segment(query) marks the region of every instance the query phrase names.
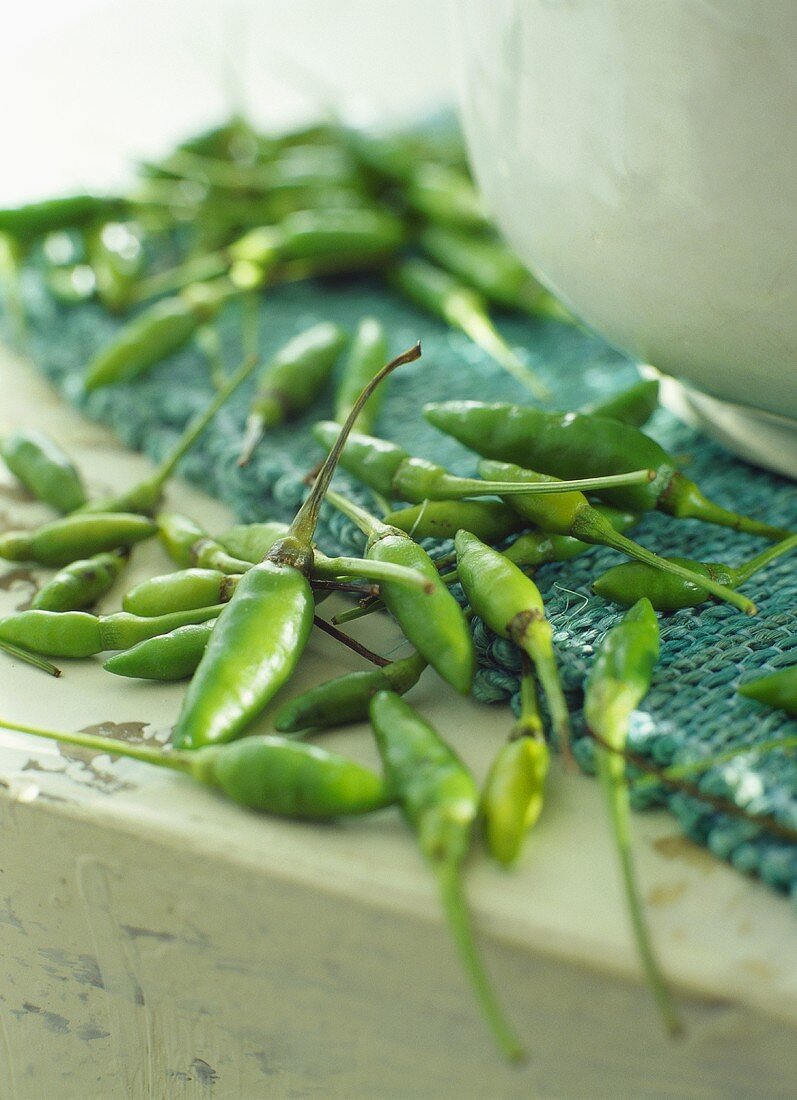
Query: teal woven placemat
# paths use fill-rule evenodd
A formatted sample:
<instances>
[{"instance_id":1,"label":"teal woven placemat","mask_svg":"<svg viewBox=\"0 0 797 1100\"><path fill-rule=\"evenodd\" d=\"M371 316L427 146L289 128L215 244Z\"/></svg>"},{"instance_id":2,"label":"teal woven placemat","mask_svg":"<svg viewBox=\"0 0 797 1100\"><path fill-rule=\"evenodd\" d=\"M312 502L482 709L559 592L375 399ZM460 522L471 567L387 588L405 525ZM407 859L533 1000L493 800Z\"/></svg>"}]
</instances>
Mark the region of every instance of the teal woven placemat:
<instances>
[{"instance_id":1,"label":"teal woven placemat","mask_svg":"<svg viewBox=\"0 0 797 1100\"><path fill-rule=\"evenodd\" d=\"M793 559L782 559L748 585L761 613L752 620L722 604L662 617L662 654L653 686L633 724L629 747L661 765L687 762L739 745L751 750L699 778L700 790L797 829L797 754L754 752L758 741L797 732L796 722L737 697L734 689L742 676L797 662L797 570ZM399 371L389 383L380 423L381 434L465 474L475 469L473 456L429 427L420 415L423 402L452 398L527 400L528 395L473 345L390 294L376 278L343 284L294 286L270 293L261 308L261 346L266 354L304 326L329 318L352 328L363 314L374 314L385 323L393 352L423 338L423 360ZM121 385L84 397L79 382L86 362L120 324L97 307L63 308L46 296L35 270L24 276L30 355L57 387L90 416L110 425L123 442L158 459L212 393L208 369L200 352L190 347L133 385ZM243 521L292 516L303 493L302 477L320 454L308 434L311 421L329 414L329 404L320 403L311 416L270 434L245 472L235 466L249 390L243 391L225 408L180 471L231 506ZM557 323L505 317L499 327L551 387L551 407L571 408L626 386L637 376L634 366L598 338ZM590 594L591 579L621 558L615 552L598 548L570 562L540 569L537 577L555 630L564 683L579 733L583 682L597 642L618 617L618 611ZM797 527L797 495L794 484L741 463L661 409L648 430L671 452L691 455L688 473L713 500L787 528ZM656 788L647 792L644 803L666 805L685 833L740 869L797 898L797 847L686 795ZM635 537L660 553L738 564L762 547L760 542L721 528L652 514L639 523ZM515 649L475 622L479 667L474 695L484 702L516 701L518 661ZM328 507L319 528L318 543L328 552L361 549L362 536ZM229 367L241 358L239 308L232 305L219 323ZM580 763L590 769L591 741L582 737L576 747ZM339 480L363 501L369 497L341 475Z\"/></svg>"}]
</instances>

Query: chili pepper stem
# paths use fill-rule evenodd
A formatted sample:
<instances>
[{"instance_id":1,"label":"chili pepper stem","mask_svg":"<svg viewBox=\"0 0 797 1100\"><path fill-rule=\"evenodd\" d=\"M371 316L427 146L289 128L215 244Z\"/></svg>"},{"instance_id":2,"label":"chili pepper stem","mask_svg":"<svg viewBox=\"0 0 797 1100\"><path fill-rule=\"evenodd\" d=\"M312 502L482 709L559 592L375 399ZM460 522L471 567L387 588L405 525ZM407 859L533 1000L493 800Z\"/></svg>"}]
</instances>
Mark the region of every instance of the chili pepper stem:
<instances>
[{"instance_id":1,"label":"chili pepper stem","mask_svg":"<svg viewBox=\"0 0 797 1100\"><path fill-rule=\"evenodd\" d=\"M755 615L758 609L753 601L737 592L707 577L702 576L672 561L660 557L614 530L608 523L600 525L599 541L604 544L646 564L673 574L698 586L749 615ZM589 541L593 541L594 530L581 531L577 521L572 532L575 537Z\"/></svg>"},{"instance_id":2,"label":"chili pepper stem","mask_svg":"<svg viewBox=\"0 0 797 1100\"><path fill-rule=\"evenodd\" d=\"M435 489L434 499L457 500L471 497L499 495L503 497L514 495L548 495L571 491L597 491L631 485L647 483L655 479L655 471L648 469L641 469L636 471L602 477L533 483L513 483L452 476L440 479Z\"/></svg>"},{"instance_id":3,"label":"chili pepper stem","mask_svg":"<svg viewBox=\"0 0 797 1100\"><path fill-rule=\"evenodd\" d=\"M166 271L160 272L140 281L130 298L131 304L141 304L154 297L169 293L174 293L196 282L202 282L225 274L230 266L228 258L221 252L196 257Z\"/></svg>"},{"instance_id":4,"label":"chili pepper stem","mask_svg":"<svg viewBox=\"0 0 797 1100\"><path fill-rule=\"evenodd\" d=\"M10 656L15 658L41 670L52 676L57 678L62 675L62 670L57 666L45 658L32 652L8 642L0 642L0 651L6 652Z\"/></svg>"},{"instance_id":5,"label":"chili pepper stem","mask_svg":"<svg viewBox=\"0 0 797 1100\"><path fill-rule=\"evenodd\" d=\"M237 462L237 466L242 468L248 465L255 450L263 437L265 429L264 419L261 415L254 413L247 418L240 452Z\"/></svg>"},{"instance_id":6,"label":"chili pepper stem","mask_svg":"<svg viewBox=\"0 0 797 1100\"><path fill-rule=\"evenodd\" d=\"M88 733L52 730L15 722L0 718L0 728L86 748L111 755L122 756L159 766L177 770L190 775L193 769L192 756L187 753L176 751L165 751Z\"/></svg>"},{"instance_id":7,"label":"chili pepper stem","mask_svg":"<svg viewBox=\"0 0 797 1100\"><path fill-rule=\"evenodd\" d=\"M409 588L415 588L428 594L434 590L434 585L415 570L388 562L381 562L343 556L331 558L316 558L313 568L314 575L321 575L330 577L347 576L370 579L379 582L387 581L399 584Z\"/></svg>"},{"instance_id":8,"label":"chili pepper stem","mask_svg":"<svg viewBox=\"0 0 797 1100\"><path fill-rule=\"evenodd\" d=\"M461 315L456 318L457 324L474 343L493 358L498 364L538 398L543 400L551 397L551 392L521 360L499 334L490 320L486 315L478 315L468 310L463 310Z\"/></svg>"},{"instance_id":9,"label":"chili pepper stem","mask_svg":"<svg viewBox=\"0 0 797 1100\"><path fill-rule=\"evenodd\" d=\"M791 532L775 527L726 509L706 498L697 486L678 472L675 472L660 499L659 508L679 518L695 518L705 522L727 527L746 533L774 541L784 540L790 536Z\"/></svg>"},{"instance_id":10,"label":"chili pepper stem","mask_svg":"<svg viewBox=\"0 0 797 1100\"><path fill-rule=\"evenodd\" d=\"M679 1035L683 1030L669 989L654 952L636 879L630 842L630 819L628 790L625 780L625 765L623 757L600 749L597 754L599 772L605 795L612 830L614 835L629 912L637 947L646 977L668 1032L672 1035Z\"/></svg>"},{"instance_id":11,"label":"chili pepper stem","mask_svg":"<svg viewBox=\"0 0 797 1100\"><path fill-rule=\"evenodd\" d=\"M737 567L735 571L738 583L742 584L751 576L781 556L788 553L797 547L797 533L790 537L779 541L745 563Z\"/></svg>"},{"instance_id":12,"label":"chili pepper stem","mask_svg":"<svg viewBox=\"0 0 797 1100\"><path fill-rule=\"evenodd\" d=\"M531 659L543 689L550 713L553 729L567 769L570 773L576 770L575 761L572 755L569 714L562 690L552 646L552 629L546 619L524 617L525 621L516 632L511 626L510 633L516 643Z\"/></svg>"},{"instance_id":13,"label":"chili pepper stem","mask_svg":"<svg viewBox=\"0 0 797 1100\"><path fill-rule=\"evenodd\" d=\"M526 1053L520 1041L505 1018L474 942L473 931L467 909L459 869L453 861L434 865L442 904L463 965L488 1023L498 1043L510 1061L520 1063L526 1059Z\"/></svg>"}]
</instances>

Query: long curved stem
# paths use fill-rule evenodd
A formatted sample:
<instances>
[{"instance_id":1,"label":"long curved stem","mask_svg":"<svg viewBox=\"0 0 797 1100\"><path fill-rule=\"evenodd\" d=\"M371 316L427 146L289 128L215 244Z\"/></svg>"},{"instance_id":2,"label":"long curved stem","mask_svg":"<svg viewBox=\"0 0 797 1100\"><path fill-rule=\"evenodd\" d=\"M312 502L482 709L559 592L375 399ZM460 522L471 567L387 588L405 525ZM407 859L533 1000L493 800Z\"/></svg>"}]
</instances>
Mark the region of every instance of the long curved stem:
<instances>
[{"instance_id":1,"label":"long curved stem","mask_svg":"<svg viewBox=\"0 0 797 1100\"><path fill-rule=\"evenodd\" d=\"M192 770L191 754L174 751L165 752L140 745L134 745L111 738L81 732L57 731L15 722L0 718L0 728L15 732L29 734L43 738L82 747L111 755L123 756L158 766L172 769L191 774Z\"/></svg>"}]
</instances>

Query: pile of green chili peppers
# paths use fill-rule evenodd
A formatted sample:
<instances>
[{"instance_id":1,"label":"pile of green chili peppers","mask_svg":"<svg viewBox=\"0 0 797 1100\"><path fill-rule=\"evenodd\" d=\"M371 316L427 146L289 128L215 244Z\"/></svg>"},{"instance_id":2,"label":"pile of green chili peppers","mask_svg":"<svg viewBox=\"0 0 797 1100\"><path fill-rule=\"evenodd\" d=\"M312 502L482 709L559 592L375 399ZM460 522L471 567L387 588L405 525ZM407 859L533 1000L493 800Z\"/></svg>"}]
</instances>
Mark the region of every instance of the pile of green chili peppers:
<instances>
[{"instance_id":1,"label":"pile of green chili peppers","mask_svg":"<svg viewBox=\"0 0 797 1100\"><path fill-rule=\"evenodd\" d=\"M245 331L242 365L228 378L219 372L215 319L230 301L264 292L279 282L368 271L471 338L536 396L545 389L490 321L489 305L572 320L502 244L487 220L460 151L415 132L364 132L333 121L282 135L262 134L238 116L145 166L127 196L76 195L0 212L0 230L19 263L37 249L52 293L73 304L94 296L112 312L132 314L117 337L86 365L86 389L132 382L196 338L207 355L216 394L151 476L112 498L93 500L75 464L57 443L36 430L20 430L0 440L0 458L28 492L60 514L37 528L0 534L0 557L54 569L26 611L0 619L0 650L57 676L62 671L49 661L106 654L103 668L115 675L153 681L189 681L169 750L0 721L4 726L182 771L244 806L276 815L318 820L400 808L436 878L455 944L496 1041L511 1060L523 1058L523 1046L504 1016L475 945L461 881L465 860L479 840L502 866L514 865L544 806L551 743L570 761L571 719L559 677L555 640L532 570L608 544L632 559L595 579L594 593L629 610L602 639L585 685L584 715L596 756L642 964L669 1030L680 1026L646 926L630 855L626 741L630 715L648 691L660 649L656 611L671 613L718 599L752 615L756 604L738 589L775 559L797 548L797 536L710 502L664 450L642 431L657 404L657 384L646 380L587 409L554 413L529 405L452 402L426 407L426 419L481 455L480 476L465 479L376 435L385 378L421 355L419 344L390 359L390 337L375 318L363 317L353 335L328 322L300 331L261 364ZM239 464L245 466L270 429L311 410L325 388L334 387L334 420L317 423L313 435L328 455L309 475L309 493L290 525L267 518L212 535L191 518L163 509L163 493L181 460L233 393L257 375L241 438ZM446 741L403 699L428 668L460 694L470 693L476 664L470 625L474 618L517 647L522 669L519 712L481 785ZM772 541L742 567L662 557L624 534L647 509L728 526ZM314 686L270 712L274 732L250 737L251 728L290 682L315 627L332 634L374 666ZM368 650L335 626L379 608L389 610L412 650L392 661ZM309 742L310 733L370 720L383 766L381 774ZM363 558L327 557L314 544L315 527L323 504L340 510L368 539ZM117 594L135 545L156 536L177 568L129 588L116 611L96 612ZM797 669L786 668L740 687L743 696L797 714ZM339 463L385 506L377 516L329 487ZM168 270L148 268L147 237L179 241L182 258ZM327 622L316 612L329 593L356 595L359 605ZM435 561L418 542L454 539L454 552Z\"/></svg>"}]
</instances>

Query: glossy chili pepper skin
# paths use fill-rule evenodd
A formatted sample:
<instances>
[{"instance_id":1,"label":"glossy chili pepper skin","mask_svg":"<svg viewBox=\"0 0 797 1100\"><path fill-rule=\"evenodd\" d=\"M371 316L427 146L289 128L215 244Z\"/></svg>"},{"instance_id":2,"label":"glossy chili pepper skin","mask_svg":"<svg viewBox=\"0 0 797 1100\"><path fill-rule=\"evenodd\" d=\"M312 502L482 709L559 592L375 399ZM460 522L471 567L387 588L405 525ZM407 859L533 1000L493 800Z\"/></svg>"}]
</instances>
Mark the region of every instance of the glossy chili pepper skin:
<instances>
[{"instance_id":1,"label":"glossy chili pepper skin","mask_svg":"<svg viewBox=\"0 0 797 1100\"><path fill-rule=\"evenodd\" d=\"M245 465L266 430L297 417L315 401L327 380L346 342L346 334L338 325L327 322L313 326L288 341L266 365L260 376L258 387L250 405L240 462Z\"/></svg>"},{"instance_id":2,"label":"glossy chili pepper skin","mask_svg":"<svg viewBox=\"0 0 797 1100\"><path fill-rule=\"evenodd\" d=\"M122 601L123 610L139 616L150 617L228 602L241 576L236 574L227 574L217 570L190 568L176 572L155 576L139 583L128 591Z\"/></svg>"},{"instance_id":3,"label":"glossy chili pepper skin","mask_svg":"<svg viewBox=\"0 0 797 1100\"><path fill-rule=\"evenodd\" d=\"M88 559L75 561L63 568L41 587L34 597L30 606L32 610L65 611L82 610L91 606L110 590L126 564L127 555L119 552L105 552Z\"/></svg>"},{"instance_id":4,"label":"glossy chili pepper skin","mask_svg":"<svg viewBox=\"0 0 797 1100\"><path fill-rule=\"evenodd\" d=\"M81 506L86 501L86 495L80 474L75 465L56 443L43 433L33 429L16 431L0 441L0 453L7 467L36 498L50 505L60 512L68 513Z\"/></svg>"},{"instance_id":5,"label":"glossy chili pepper skin","mask_svg":"<svg viewBox=\"0 0 797 1100\"><path fill-rule=\"evenodd\" d=\"M738 687L738 692L745 697L770 707L783 710L793 716L797 716L797 664L779 670L766 676L746 682Z\"/></svg>"},{"instance_id":6,"label":"glossy chili pepper skin","mask_svg":"<svg viewBox=\"0 0 797 1100\"><path fill-rule=\"evenodd\" d=\"M340 465L382 496L391 497L395 495L394 478L399 467L410 459L409 453L394 443L358 432L351 432L341 456ZM339 432L339 425L332 421L322 421L313 426L313 436L327 451Z\"/></svg>"},{"instance_id":7,"label":"glossy chili pepper skin","mask_svg":"<svg viewBox=\"0 0 797 1100\"><path fill-rule=\"evenodd\" d=\"M109 672L126 677L171 682L186 679L192 676L199 664L211 635L216 619L211 619L201 623L184 625L142 641L126 650L116 653L105 661L103 667Z\"/></svg>"},{"instance_id":8,"label":"glossy chili pepper skin","mask_svg":"<svg viewBox=\"0 0 797 1100\"><path fill-rule=\"evenodd\" d=\"M340 424L346 419L361 390L387 360L387 341L382 324L374 317L365 317L359 323L337 387L334 410L334 420ZM378 389L369 400L357 419L356 425L359 431L366 433L370 432L377 418L383 391Z\"/></svg>"},{"instance_id":9,"label":"glossy chili pepper skin","mask_svg":"<svg viewBox=\"0 0 797 1100\"><path fill-rule=\"evenodd\" d=\"M539 530L531 530L519 535L509 546L503 549L504 556L520 567L534 567L551 562L566 561L589 550L593 544L563 534L552 534ZM635 513L614 509L608 506L597 505L596 509L611 525L617 532L624 532L634 525L640 518ZM472 530L466 524L462 524L466 530ZM479 537L478 531L471 531Z\"/></svg>"},{"instance_id":10,"label":"glossy chili pepper skin","mask_svg":"<svg viewBox=\"0 0 797 1100\"><path fill-rule=\"evenodd\" d=\"M101 350L88 365L84 383L87 391L136 378L184 346L202 324L210 319L236 290L223 280L218 283L199 284L174 297L164 299L151 306L124 327L111 343Z\"/></svg>"},{"instance_id":11,"label":"glossy chili pepper skin","mask_svg":"<svg viewBox=\"0 0 797 1100\"><path fill-rule=\"evenodd\" d=\"M155 617L144 618L123 612L105 616L97 616L81 611L54 612L45 610L28 610L0 619L0 639L48 656L82 658L107 650L130 648L142 640L166 633L180 626L217 617L221 608L214 606Z\"/></svg>"},{"instance_id":12,"label":"glossy chili pepper skin","mask_svg":"<svg viewBox=\"0 0 797 1100\"><path fill-rule=\"evenodd\" d=\"M67 565L83 557L122 547L128 547L155 534L157 528L154 522L143 515L121 513L77 513L41 526L32 532L7 532L0 536L0 556L19 561L31 561L54 567Z\"/></svg>"},{"instance_id":13,"label":"glossy chili pepper skin","mask_svg":"<svg viewBox=\"0 0 797 1100\"><path fill-rule=\"evenodd\" d=\"M157 520L157 530L160 542L173 561L182 568L197 567L212 569L231 574L244 573L251 562L234 557L226 551L219 541L212 539L206 531L189 517L176 513L161 513Z\"/></svg>"},{"instance_id":14,"label":"glossy chili pepper skin","mask_svg":"<svg viewBox=\"0 0 797 1100\"><path fill-rule=\"evenodd\" d=\"M658 380L643 380L627 389L600 401L582 407L579 412L583 414L616 420L640 429L650 418L658 407L659 385Z\"/></svg>"},{"instance_id":15,"label":"glossy chili pepper skin","mask_svg":"<svg viewBox=\"0 0 797 1100\"><path fill-rule=\"evenodd\" d=\"M218 536L216 541L233 557L253 564L261 561L278 540L288 533L288 524L276 521L235 525Z\"/></svg>"},{"instance_id":16,"label":"glossy chili pepper skin","mask_svg":"<svg viewBox=\"0 0 797 1100\"><path fill-rule=\"evenodd\" d=\"M425 406L424 416L435 426L485 457L517 464L565 479L590 475L606 475L643 468L656 470L656 478L649 483L605 490L600 493L602 498L618 507L641 512L657 508L679 518L692 517L776 540L787 537L788 532L730 512L708 501L696 486L678 471L674 460L653 440L631 425L607 418L573 413L551 413L532 407L497 403L491 404L469 401L453 401Z\"/></svg>"},{"instance_id":17,"label":"glossy chili pepper skin","mask_svg":"<svg viewBox=\"0 0 797 1100\"><path fill-rule=\"evenodd\" d=\"M371 699L380 691L392 691L401 696L417 683L427 663L419 653L370 671L346 674L312 688L290 701L277 712L274 724L279 733L295 732L312 728L329 728L368 720Z\"/></svg>"},{"instance_id":18,"label":"glossy chili pepper skin","mask_svg":"<svg viewBox=\"0 0 797 1100\"><path fill-rule=\"evenodd\" d=\"M79 227L96 220L106 220L122 212L126 205L125 200L115 197L86 194L77 194L29 204L20 207L0 209L0 233L5 233L18 240L27 241L51 232Z\"/></svg>"},{"instance_id":19,"label":"glossy chili pepper skin","mask_svg":"<svg viewBox=\"0 0 797 1100\"><path fill-rule=\"evenodd\" d=\"M419 504L389 513L383 518L386 523L406 532L416 539L429 538L444 540L453 538L460 529L468 530L486 542L493 543L499 542L523 528L524 522L511 508L500 502L483 500L433 501L427 500Z\"/></svg>"}]
</instances>

